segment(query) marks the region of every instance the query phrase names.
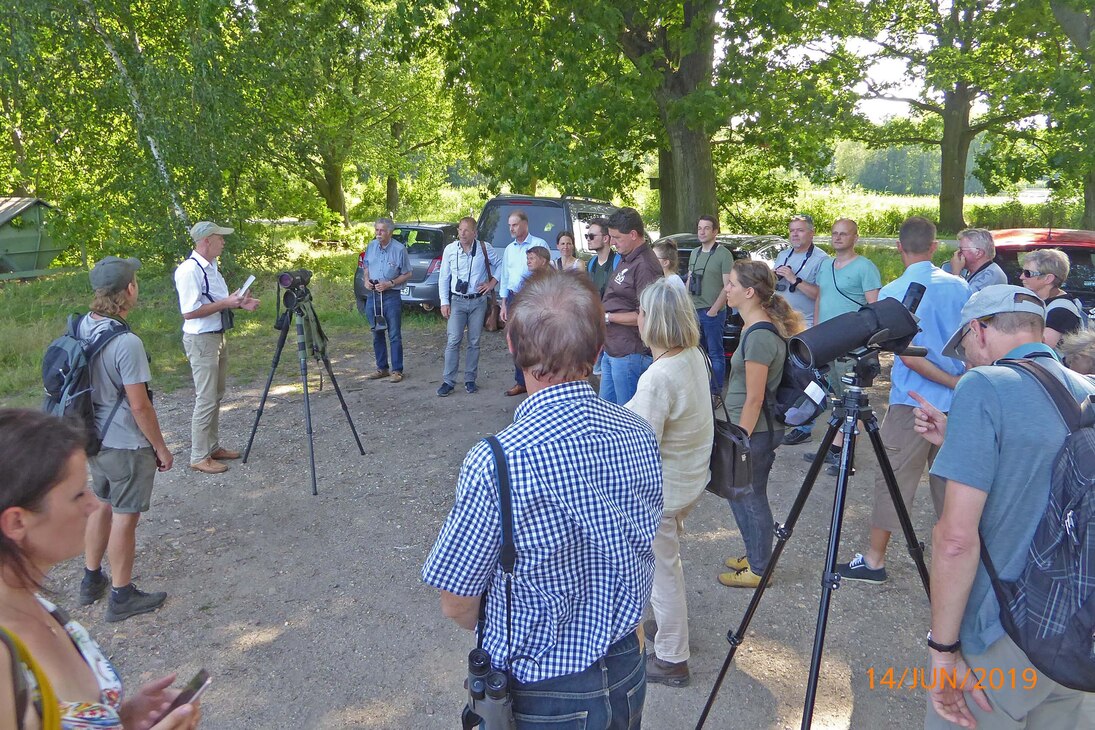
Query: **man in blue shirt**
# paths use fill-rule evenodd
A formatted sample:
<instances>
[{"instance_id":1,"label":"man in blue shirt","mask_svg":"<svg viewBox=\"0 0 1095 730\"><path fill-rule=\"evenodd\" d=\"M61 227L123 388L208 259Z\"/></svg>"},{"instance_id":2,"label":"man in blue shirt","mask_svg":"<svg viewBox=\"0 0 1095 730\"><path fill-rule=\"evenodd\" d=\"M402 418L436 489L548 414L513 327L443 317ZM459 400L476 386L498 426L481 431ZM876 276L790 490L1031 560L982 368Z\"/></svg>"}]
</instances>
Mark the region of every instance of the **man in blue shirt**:
<instances>
[{"instance_id":1,"label":"man in blue shirt","mask_svg":"<svg viewBox=\"0 0 1095 730\"><path fill-rule=\"evenodd\" d=\"M920 329L911 344L929 350L926 358L897 355L892 369L889 405L880 430L905 506L910 507L925 468L934 460L938 448L921 439L914 429L914 409L919 403L910 393L916 392L941 412L949 412L954 388L964 370L962 361L942 355L944 346L959 323L963 306L970 297L969 285L961 278L944 272L933 264L931 259L938 246L935 225L922 217L911 217L904 222L899 233L898 249L906 268L901 276L880 289L879 298L903 299L911 283L920 283L927 288L916 312ZM881 472L876 476L869 545L866 555L857 554L850 562L838 566L838 571L843 578L879 584L886 580L885 555L891 533L900 529L892 499ZM944 484L937 476L929 479L936 515L942 513Z\"/></svg>"},{"instance_id":2,"label":"man in blue shirt","mask_svg":"<svg viewBox=\"0 0 1095 730\"><path fill-rule=\"evenodd\" d=\"M521 288L529 272L526 255L529 249L536 246L549 247L544 240L529 233L528 217L524 210L516 210L508 218L509 229L513 239L504 251L499 282L499 295L501 299L501 321L508 321L508 309L515 295ZM507 396L516 396L527 392L523 374L518 367L515 371L515 385L505 392Z\"/></svg>"},{"instance_id":3,"label":"man in blue shirt","mask_svg":"<svg viewBox=\"0 0 1095 730\"><path fill-rule=\"evenodd\" d=\"M389 382L397 383L403 380L403 351L401 337L401 321L402 305L400 291L403 284L410 278L411 270L405 246L392 238L395 223L389 218L379 218L375 224L375 239L369 243L359 265L361 269L364 286L368 293L365 305L365 313L373 332L373 345L377 370L365 377L370 380L388 378ZM387 325L386 329L376 329L376 323L381 314ZM391 349L391 366L389 371L388 346L389 341Z\"/></svg>"},{"instance_id":4,"label":"man in blue shirt","mask_svg":"<svg viewBox=\"0 0 1095 730\"><path fill-rule=\"evenodd\" d=\"M484 325L486 311L490 299L488 295L497 283L494 273L501 268L501 261L494 246L488 246L477 238L477 225L475 219L469 216L461 219L458 225L458 240L451 243L444 249L439 276L439 290L442 315L448 322L443 381L436 394L444 398L454 391L459 361L459 351L465 328L469 334L465 370L465 390L470 394L478 391L476 383L479 354L479 342Z\"/></svg>"},{"instance_id":5,"label":"man in blue shirt","mask_svg":"<svg viewBox=\"0 0 1095 730\"><path fill-rule=\"evenodd\" d=\"M941 449L931 469L933 477L947 480L944 510L934 530L931 572L932 619L928 637L931 667L926 677L930 689L925 728L977 727L982 728L1080 728L1085 694L1060 685L1037 671L1002 627L999 605L979 556L981 538L1002 580L1015 581L1025 565L1033 537L1047 506L1053 466L1068 431L1050 396L1032 376L993 363L1005 358L1029 358L1066 384L1078 402L1095 393L1095 383L1067 370L1043 341L1045 309L1040 299L1022 287L992 284L973 295L963 309L959 327L942 352L960 357L971 367L955 388L950 419L928 405L916 410L918 432ZM978 677L1022 677L1022 681L988 682Z\"/></svg>"},{"instance_id":6,"label":"man in blue shirt","mask_svg":"<svg viewBox=\"0 0 1095 730\"><path fill-rule=\"evenodd\" d=\"M455 503L422 570L423 581L441 591L442 613L466 629L474 629L483 593L487 593L483 644L495 668L510 673L514 712L519 724L531 718L547 723L583 714L586 728L639 727L645 692L645 665L636 632L653 583L653 541L663 510L661 461L655 436L647 422L621 406L600 399L586 381L606 335L600 299L587 276L582 272L542 273L531 276L512 305L506 330L509 346L526 377L530 397L516 409L513 423L498 434L510 476L516 561L512 586L512 616L507 615L507 594L500 564L501 524L496 466L489 446L481 441L468 452L461 469Z\"/></svg>"}]
</instances>

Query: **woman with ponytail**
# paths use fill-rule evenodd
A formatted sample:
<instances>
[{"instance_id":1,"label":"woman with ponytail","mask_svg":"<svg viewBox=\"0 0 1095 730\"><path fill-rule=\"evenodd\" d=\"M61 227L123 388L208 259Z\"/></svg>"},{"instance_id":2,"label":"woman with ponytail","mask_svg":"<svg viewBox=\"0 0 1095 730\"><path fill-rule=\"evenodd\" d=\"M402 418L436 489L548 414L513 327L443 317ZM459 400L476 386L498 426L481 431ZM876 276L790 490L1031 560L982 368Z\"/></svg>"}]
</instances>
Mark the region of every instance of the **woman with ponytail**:
<instances>
[{"instance_id":1,"label":"woman with ponytail","mask_svg":"<svg viewBox=\"0 0 1095 730\"><path fill-rule=\"evenodd\" d=\"M774 419L766 399L767 392L773 392L781 379L786 355L786 339L804 329L804 320L783 298L775 294L776 276L765 262L739 259L734 265L725 288L727 305L736 309L744 322L740 345L731 360L731 370L725 401L731 418L750 435L753 476L751 491L747 495L728 500L745 544L746 556L728 558L725 564L732 571L719 575L719 582L726 586L756 588L771 556L773 539L773 519L767 495L767 483L774 460L774 451L784 438L783 425Z\"/></svg>"}]
</instances>

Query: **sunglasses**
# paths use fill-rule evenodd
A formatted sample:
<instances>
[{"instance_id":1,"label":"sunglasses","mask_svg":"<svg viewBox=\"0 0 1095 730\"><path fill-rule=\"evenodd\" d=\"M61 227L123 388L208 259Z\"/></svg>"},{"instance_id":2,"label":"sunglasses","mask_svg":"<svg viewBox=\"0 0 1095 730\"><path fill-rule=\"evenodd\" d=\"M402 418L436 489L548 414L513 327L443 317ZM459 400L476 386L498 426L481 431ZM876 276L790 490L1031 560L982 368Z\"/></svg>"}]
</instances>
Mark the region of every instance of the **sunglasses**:
<instances>
[{"instance_id":1,"label":"sunglasses","mask_svg":"<svg viewBox=\"0 0 1095 730\"><path fill-rule=\"evenodd\" d=\"M592 240L600 236L602 236L605 234L600 234L586 233L585 236L586 240Z\"/></svg>"},{"instance_id":2,"label":"sunglasses","mask_svg":"<svg viewBox=\"0 0 1095 730\"><path fill-rule=\"evenodd\" d=\"M1044 275L1043 273L1035 270L1022 269L1020 273L1022 277L1030 278L1034 278L1039 277Z\"/></svg>"}]
</instances>

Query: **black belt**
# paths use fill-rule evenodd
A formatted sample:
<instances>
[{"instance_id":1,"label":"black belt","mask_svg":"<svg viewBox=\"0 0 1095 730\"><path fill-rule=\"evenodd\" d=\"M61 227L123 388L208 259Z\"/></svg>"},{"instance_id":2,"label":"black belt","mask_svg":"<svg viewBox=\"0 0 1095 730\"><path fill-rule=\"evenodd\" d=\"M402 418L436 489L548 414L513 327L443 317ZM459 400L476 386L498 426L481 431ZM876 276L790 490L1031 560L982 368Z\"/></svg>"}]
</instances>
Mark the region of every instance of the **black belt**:
<instances>
[{"instance_id":1,"label":"black belt","mask_svg":"<svg viewBox=\"0 0 1095 730\"><path fill-rule=\"evenodd\" d=\"M451 296L472 300L482 297L485 294L481 293L472 294L470 295L466 294L462 294L455 292L451 292Z\"/></svg>"}]
</instances>

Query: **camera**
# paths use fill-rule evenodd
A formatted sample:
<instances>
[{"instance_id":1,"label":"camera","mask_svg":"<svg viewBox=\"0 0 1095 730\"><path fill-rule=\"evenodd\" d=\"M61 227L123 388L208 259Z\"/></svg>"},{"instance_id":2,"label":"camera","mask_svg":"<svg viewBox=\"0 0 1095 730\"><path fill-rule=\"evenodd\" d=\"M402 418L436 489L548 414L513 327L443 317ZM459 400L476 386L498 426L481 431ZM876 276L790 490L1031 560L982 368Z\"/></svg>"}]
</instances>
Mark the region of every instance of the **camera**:
<instances>
[{"instance_id":1,"label":"camera","mask_svg":"<svg viewBox=\"0 0 1095 730\"><path fill-rule=\"evenodd\" d=\"M509 689L509 679L506 673L492 669L489 653L480 648L475 648L468 654L468 677L465 684L469 699L462 715L462 727L466 729L479 727L483 730L515 730L516 726Z\"/></svg>"},{"instance_id":2,"label":"camera","mask_svg":"<svg viewBox=\"0 0 1095 730\"><path fill-rule=\"evenodd\" d=\"M307 269L299 269L297 270L283 272L278 275L278 282L281 287L287 289L294 288L307 287L312 276L312 271Z\"/></svg>"},{"instance_id":3,"label":"camera","mask_svg":"<svg viewBox=\"0 0 1095 730\"><path fill-rule=\"evenodd\" d=\"M690 294L694 296L701 296L703 274L700 272L692 271L690 276L688 289Z\"/></svg>"},{"instance_id":4,"label":"camera","mask_svg":"<svg viewBox=\"0 0 1095 730\"><path fill-rule=\"evenodd\" d=\"M456 292L460 294L466 295L468 292L469 282L465 280L458 280L455 286Z\"/></svg>"}]
</instances>

